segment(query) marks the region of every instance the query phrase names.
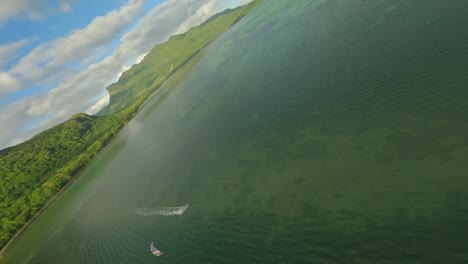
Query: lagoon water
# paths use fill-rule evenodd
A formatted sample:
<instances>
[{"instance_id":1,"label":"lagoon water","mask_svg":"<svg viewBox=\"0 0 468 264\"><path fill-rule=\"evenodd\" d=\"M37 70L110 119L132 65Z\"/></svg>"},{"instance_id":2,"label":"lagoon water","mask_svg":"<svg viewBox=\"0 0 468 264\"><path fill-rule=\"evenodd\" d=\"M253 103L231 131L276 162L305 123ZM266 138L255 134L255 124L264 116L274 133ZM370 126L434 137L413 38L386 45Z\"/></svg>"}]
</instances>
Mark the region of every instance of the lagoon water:
<instances>
[{"instance_id":1,"label":"lagoon water","mask_svg":"<svg viewBox=\"0 0 468 264\"><path fill-rule=\"evenodd\" d=\"M0 263L413 263L468 263L468 15L468 1L385 1L268 0L210 45L196 65L182 77L167 83L144 106L140 112L75 183L62 195L13 243ZM165 254L158 258L150 254L149 245L153 241Z\"/></svg>"}]
</instances>

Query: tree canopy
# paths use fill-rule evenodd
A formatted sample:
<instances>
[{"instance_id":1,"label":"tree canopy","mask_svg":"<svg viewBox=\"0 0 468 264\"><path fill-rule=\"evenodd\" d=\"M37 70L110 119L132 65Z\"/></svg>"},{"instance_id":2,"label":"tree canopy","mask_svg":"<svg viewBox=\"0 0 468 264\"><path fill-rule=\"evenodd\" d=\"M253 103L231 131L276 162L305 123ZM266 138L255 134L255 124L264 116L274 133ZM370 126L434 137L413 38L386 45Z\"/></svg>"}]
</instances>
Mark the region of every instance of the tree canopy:
<instances>
[{"instance_id":1,"label":"tree canopy","mask_svg":"<svg viewBox=\"0 0 468 264\"><path fill-rule=\"evenodd\" d=\"M228 10L214 16L200 26L195 27L183 34L174 36L165 43L155 46L143 61L122 74L118 82L106 88L110 95L110 103L95 116L80 113L73 116L68 120L37 135L25 142L15 146L0 150L0 248L3 248L19 229L25 224L74 177L92 161L100 151L136 113L140 105L170 76L181 68L195 56L204 47L237 22L262 1L256 0L248 5L234 9Z\"/></svg>"}]
</instances>

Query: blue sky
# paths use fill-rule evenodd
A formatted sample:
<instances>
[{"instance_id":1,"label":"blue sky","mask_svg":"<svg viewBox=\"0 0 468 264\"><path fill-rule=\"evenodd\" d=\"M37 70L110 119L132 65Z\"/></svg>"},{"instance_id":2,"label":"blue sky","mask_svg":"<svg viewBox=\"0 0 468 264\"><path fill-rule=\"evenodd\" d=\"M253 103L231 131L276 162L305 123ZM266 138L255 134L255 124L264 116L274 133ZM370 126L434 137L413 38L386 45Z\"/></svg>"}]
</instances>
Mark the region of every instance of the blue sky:
<instances>
[{"instance_id":1,"label":"blue sky","mask_svg":"<svg viewBox=\"0 0 468 264\"><path fill-rule=\"evenodd\" d=\"M250 2L250 0L114 0L110 1L72 0L16 0L0 2L0 149L17 144L79 112L94 113L107 104L108 98L105 88L117 79L119 73L141 59L154 45L164 42L172 35L184 32L222 10Z\"/></svg>"}]
</instances>

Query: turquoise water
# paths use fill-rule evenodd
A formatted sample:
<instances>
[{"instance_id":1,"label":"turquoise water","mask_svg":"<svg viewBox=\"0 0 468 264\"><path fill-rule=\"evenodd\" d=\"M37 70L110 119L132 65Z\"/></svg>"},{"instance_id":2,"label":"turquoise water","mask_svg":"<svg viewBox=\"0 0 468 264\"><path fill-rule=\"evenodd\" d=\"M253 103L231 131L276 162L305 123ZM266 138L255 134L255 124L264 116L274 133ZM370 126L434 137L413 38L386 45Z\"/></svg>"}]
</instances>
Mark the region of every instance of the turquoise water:
<instances>
[{"instance_id":1,"label":"turquoise water","mask_svg":"<svg viewBox=\"0 0 468 264\"><path fill-rule=\"evenodd\" d=\"M207 48L202 59L182 78L168 83L147 102L142 110L83 175L16 240L1 263L179 263L464 263L468 260L468 163L468 119L468 74L468 1L345 1L279 0L266 2ZM157 259L148 250L152 240L165 254ZM177 208L190 204L181 215Z\"/></svg>"}]
</instances>

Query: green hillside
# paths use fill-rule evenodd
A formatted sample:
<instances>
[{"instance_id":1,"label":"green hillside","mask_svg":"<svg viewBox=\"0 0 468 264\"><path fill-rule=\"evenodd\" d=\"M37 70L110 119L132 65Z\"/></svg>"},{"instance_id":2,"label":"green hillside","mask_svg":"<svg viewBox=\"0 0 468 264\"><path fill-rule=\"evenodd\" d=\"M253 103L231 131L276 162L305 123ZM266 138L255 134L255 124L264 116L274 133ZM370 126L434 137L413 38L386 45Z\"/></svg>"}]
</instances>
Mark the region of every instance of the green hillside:
<instances>
[{"instance_id":1,"label":"green hillside","mask_svg":"<svg viewBox=\"0 0 468 264\"><path fill-rule=\"evenodd\" d=\"M123 74L118 82L107 88L111 96L109 105L96 116L90 116L82 113L74 115L68 120L35 136L31 139L23 143L0 151L0 248L4 247L17 231L36 215L45 204L55 195L75 176L80 172L138 111L138 107L170 76L175 73L182 75L184 71L180 71L201 49L234 24L262 1L256 0L250 4L239 8L225 11L213 17L201 25L190 30L184 34L175 36L165 43L157 46L150 52L140 64L134 66Z\"/></svg>"},{"instance_id":2,"label":"green hillside","mask_svg":"<svg viewBox=\"0 0 468 264\"><path fill-rule=\"evenodd\" d=\"M30 219L67 183L96 156L99 152L131 117L141 102L136 102L135 104L113 115L99 117L95 117L84 114L76 114L68 120L56 126L37 135L24 143L0 151L0 245L4 245L18 229L19 229Z\"/></svg>"},{"instance_id":3,"label":"green hillside","mask_svg":"<svg viewBox=\"0 0 468 264\"><path fill-rule=\"evenodd\" d=\"M165 43L155 46L145 57L142 61L123 73L118 82L108 87L107 89L110 95L110 104L97 114L102 115L112 113L129 105L144 93L152 91L161 85L164 80L183 65L200 51L204 47L242 18L253 8L261 2L257 0L246 6L226 10L214 16L199 26L193 28L189 31L183 34L173 36Z\"/></svg>"}]
</instances>

